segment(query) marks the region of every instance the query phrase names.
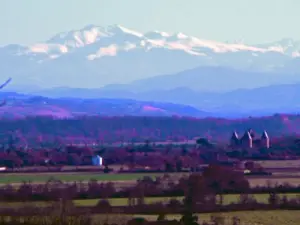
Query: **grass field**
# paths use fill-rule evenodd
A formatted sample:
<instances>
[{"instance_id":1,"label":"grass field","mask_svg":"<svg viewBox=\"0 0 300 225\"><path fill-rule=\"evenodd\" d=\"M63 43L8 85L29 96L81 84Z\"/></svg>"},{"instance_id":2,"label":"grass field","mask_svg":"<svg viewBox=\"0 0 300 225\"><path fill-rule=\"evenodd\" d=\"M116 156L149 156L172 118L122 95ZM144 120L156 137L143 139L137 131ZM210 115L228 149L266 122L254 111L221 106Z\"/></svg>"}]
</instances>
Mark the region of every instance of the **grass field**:
<instances>
[{"instance_id":1,"label":"grass field","mask_svg":"<svg viewBox=\"0 0 300 225\"><path fill-rule=\"evenodd\" d=\"M299 225L300 217L300 211L293 211L278 210L274 211L256 211L234 212L223 213L203 214L198 214L199 222L210 221L211 215L217 215L225 217L225 225L232 225L232 217L238 217L241 221L241 225ZM133 217L143 217L148 220L153 221L157 220L157 216L147 215L136 215ZM174 219L180 220L181 216L179 215L167 215L166 218L171 220Z\"/></svg>"},{"instance_id":2,"label":"grass field","mask_svg":"<svg viewBox=\"0 0 300 225\"><path fill-rule=\"evenodd\" d=\"M146 198L145 201L147 203L163 202L167 202L171 200L172 199L183 200L183 197L178 197L174 198L170 197L152 197L150 198ZM73 202L77 205L82 206L91 206L96 205L99 200L97 199L90 199L88 200L76 200ZM123 206L128 205L128 199L126 198L116 198L112 199L109 199L110 204L114 206ZM228 204L238 202L239 200L240 195L237 195L233 194L231 195L226 195L224 198L224 204ZM253 195L257 201L261 202L262 203L267 203L269 195L267 194L255 194L257 195ZM289 193L291 194L286 194L287 198L295 198L299 196L300 198L300 194Z\"/></svg>"},{"instance_id":3,"label":"grass field","mask_svg":"<svg viewBox=\"0 0 300 225\"><path fill-rule=\"evenodd\" d=\"M127 187L133 185L137 179L142 178L145 176L156 177L164 175L161 173L139 173L117 174L110 174L82 172L78 173L45 173L25 174L27 173L19 174L13 173L5 174L1 174L0 179L0 185L10 184L19 185L25 181L30 181L33 183L39 184L47 182L50 178L54 178L60 180L64 182L70 182L79 181L86 182L92 179L96 180L100 182L112 182L116 183L116 187L122 188L123 187ZM291 185L300 186L300 176L298 177L292 176L288 173L281 173L277 176L265 177L247 177L251 186L265 186L269 184L273 185L277 184L281 184L288 183ZM183 173L171 173L170 176L177 178L183 176Z\"/></svg>"},{"instance_id":4,"label":"grass field","mask_svg":"<svg viewBox=\"0 0 300 225\"><path fill-rule=\"evenodd\" d=\"M158 202L167 202L172 199L182 200L184 198L182 197L178 197L174 198L170 197L149 197L144 199L146 204ZM44 206L51 203L42 202L38 202L18 203L20 202L14 203L1 203L0 201L0 205L3 205L11 207L15 207L27 205ZM74 204L78 206L94 206L98 203L99 199L88 199L86 200L74 200ZM124 206L128 205L128 198L112 198L108 200L112 206ZM230 194L232 195L225 195L224 200L224 204L228 204L238 202L239 200L240 195ZM254 195L253 195L257 201L263 203L267 203L268 201L268 194L256 194ZM291 194L286 194L287 198L293 198L300 197L300 195L299 194L289 193Z\"/></svg>"},{"instance_id":5,"label":"grass field","mask_svg":"<svg viewBox=\"0 0 300 225\"><path fill-rule=\"evenodd\" d=\"M33 183L46 183L49 179L54 178L60 180L64 182L83 181L88 181L92 179L99 181L129 181L136 180L145 176L155 177L163 174L156 174L146 173L148 174L140 173L122 174L118 174L84 173L43 173L27 174L25 173L21 174L11 173L6 174L1 174L0 179L0 184L9 184L26 182L30 181Z\"/></svg>"}]
</instances>

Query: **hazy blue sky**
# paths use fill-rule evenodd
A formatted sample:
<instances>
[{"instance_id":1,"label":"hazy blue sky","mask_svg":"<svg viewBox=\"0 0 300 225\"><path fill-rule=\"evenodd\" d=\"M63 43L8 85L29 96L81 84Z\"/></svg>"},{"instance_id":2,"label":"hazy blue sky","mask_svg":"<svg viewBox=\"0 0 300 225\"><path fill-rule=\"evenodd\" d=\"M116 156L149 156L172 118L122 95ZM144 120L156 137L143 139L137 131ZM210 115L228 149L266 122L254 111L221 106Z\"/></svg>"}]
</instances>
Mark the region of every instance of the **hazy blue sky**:
<instances>
[{"instance_id":1,"label":"hazy blue sky","mask_svg":"<svg viewBox=\"0 0 300 225\"><path fill-rule=\"evenodd\" d=\"M173 32L179 31L202 38L224 41L232 41L243 38L246 43L258 43L278 40L282 38L289 37L300 40L300 30L299 26L300 18L300 0L0 0L0 45L15 43L27 44L46 40L56 33L73 29L79 29L89 24L104 25L120 24L126 27L141 31L158 30Z\"/></svg>"}]
</instances>

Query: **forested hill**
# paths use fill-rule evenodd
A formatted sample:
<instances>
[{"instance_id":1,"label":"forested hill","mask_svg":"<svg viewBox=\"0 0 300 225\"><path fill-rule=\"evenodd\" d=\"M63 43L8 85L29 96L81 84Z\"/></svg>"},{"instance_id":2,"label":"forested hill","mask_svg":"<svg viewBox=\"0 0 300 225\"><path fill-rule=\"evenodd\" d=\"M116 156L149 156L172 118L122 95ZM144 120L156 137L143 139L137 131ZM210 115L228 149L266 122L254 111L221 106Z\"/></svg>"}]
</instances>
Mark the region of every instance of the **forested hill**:
<instances>
[{"instance_id":1,"label":"forested hill","mask_svg":"<svg viewBox=\"0 0 300 225\"><path fill-rule=\"evenodd\" d=\"M1 140L4 145L10 142L24 144L34 142L52 142L67 141L71 142L82 141L91 142L89 141L112 142L124 141L126 142L151 140L149 141L182 140L188 139L190 140L196 137L205 137L215 141L221 141L228 140L233 130L236 130L240 136L249 128L253 129L257 136L260 136L263 130L266 130L271 138L283 136L292 136L297 135L300 131L300 115L275 115L270 117L251 118L236 120L231 120L214 118L200 119L176 117L135 117L131 116L121 117L81 117L69 119L55 119L48 117L29 117L25 119L13 120L0 120L0 128Z\"/></svg>"}]
</instances>

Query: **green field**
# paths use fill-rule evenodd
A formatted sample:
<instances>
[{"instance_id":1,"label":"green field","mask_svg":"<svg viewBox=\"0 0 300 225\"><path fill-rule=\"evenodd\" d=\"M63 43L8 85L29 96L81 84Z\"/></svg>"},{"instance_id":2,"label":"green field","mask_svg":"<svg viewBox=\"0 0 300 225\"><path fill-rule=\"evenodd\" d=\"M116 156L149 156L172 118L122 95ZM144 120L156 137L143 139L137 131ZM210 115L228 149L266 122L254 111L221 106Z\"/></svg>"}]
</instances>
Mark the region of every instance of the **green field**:
<instances>
[{"instance_id":1,"label":"green field","mask_svg":"<svg viewBox=\"0 0 300 225\"><path fill-rule=\"evenodd\" d=\"M171 200L172 199L183 200L183 197L155 197L148 197L150 198L145 198L145 202L146 204L158 202L167 202ZM74 201L75 205L84 206L91 206L96 205L99 200L97 199L90 199L88 200L76 200ZM111 198L113 199L109 199L110 204L114 206L123 206L128 205L128 199L126 198ZM224 195L224 204L228 204L238 202L240 197L240 195L232 194L228 195ZM252 196L259 202L263 203L267 203L268 201L269 195L267 194L256 194ZM291 194L284 194L286 195L288 199L295 198L300 196L299 194L289 193Z\"/></svg>"},{"instance_id":2,"label":"green field","mask_svg":"<svg viewBox=\"0 0 300 225\"><path fill-rule=\"evenodd\" d=\"M145 176L155 177L163 174L140 173L122 174L108 174L98 173L100 174L92 173L65 173L67 174L61 173L44 173L26 174L24 173L20 174L12 173L7 174L1 174L0 179L0 184L9 184L26 182L30 181L34 183L46 183L49 179L54 178L60 180L64 182L83 181L88 181L92 179L99 181L131 181L136 180Z\"/></svg>"},{"instance_id":3,"label":"green field","mask_svg":"<svg viewBox=\"0 0 300 225\"><path fill-rule=\"evenodd\" d=\"M79 172L74 172L72 173L40 173L28 174L24 173L20 174L15 173L1 174L0 179L0 185L11 184L18 185L25 181L26 182L30 181L39 184L47 182L49 179L54 178L60 180L64 182L73 182L78 181L87 182L92 179L101 182L112 182L116 183L116 187L120 187L129 186L135 183L136 180L144 177L145 176L149 176L153 178L165 175L162 173L141 173L105 174L101 173ZM249 176L247 178L251 186L265 186L269 184L273 185L278 184L283 184L287 183L291 185L296 186L300 185L300 177L293 177L288 173L281 173L279 178L275 176L267 177L253 177ZM175 180L184 175L188 175L185 173L170 173L169 175L175 178ZM283 176L286 175L286 177Z\"/></svg>"},{"instance_id":4,"label":"green field","mask_svg":"<svg viewBox=\"0 0 300 225\"><path fill-rule=\"evenodd\" d=\"M144 199L146 204L158 202L167 202L171 200L172 199L176 199L182 201L183 197L149 197ZM14 207L28 205L44 206L51 203L41 202L36 202L18 203L20 202L14 203L1 203L0 201L0 205L4 205ZM73 201L75 205L80 206L95 206L99 201L99 199L89 199L85 200L75 200ZM112 199L108 199L111 205L114 206L124 206L128 205L128 198L110 198ZM228 195L224 195L224 204L228 204L238 202L239 200L240 195L232 194ZM252 196L257 200L257 201L263 203L267 203L269 195L267 194L256 194ZM289 198L295 198L300 197L300 195L298 194L291 193L289 194L284 194Z\"/></svg>"}]
</instances>

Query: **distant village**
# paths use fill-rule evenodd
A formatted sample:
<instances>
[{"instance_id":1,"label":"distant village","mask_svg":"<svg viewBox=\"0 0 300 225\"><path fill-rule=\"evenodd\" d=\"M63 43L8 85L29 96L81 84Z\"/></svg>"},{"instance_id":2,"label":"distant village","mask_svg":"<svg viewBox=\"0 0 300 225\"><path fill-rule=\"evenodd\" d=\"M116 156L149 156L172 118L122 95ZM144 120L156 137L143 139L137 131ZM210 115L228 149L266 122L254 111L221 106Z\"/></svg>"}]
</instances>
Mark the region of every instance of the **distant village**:
<instances>
[{"instance_id":1,"label":"distant village","mask_svg":"<svg viewBox=\"0 0 300 225\"><path fill-rule=\"evenodd\" d=\"M46 170L44 171L53 170L66 171L65 166L74 166L74 170L92 170L122 172L139 172L152 171L157 172L196 171L200 171L209 164L213 163L221 165L233 167L240 170L248 169L252 172L263 172L261 166L255 165L252 162L256 160L275 160L298 159L298 155L290 150L287 144L286 147L274 139L271 150L270 143L270 139L267 131L263 131L259 136L250 128L240 135L235 130L229 137L226 142L221 145L211 143L208 139L204 138L194 139L193 144L189 145L174 145L152 143L147 141L142 145L96 146L91 147L87 146L82 146L70 145L60 149L39 149L39 151L25 150L20 149L15 151L14 157L12 157L13 152L9 152L5 151L0 154L0 171L22 171L23 168L35 166L39 171Z\"/></svg>"}]
</instances>

